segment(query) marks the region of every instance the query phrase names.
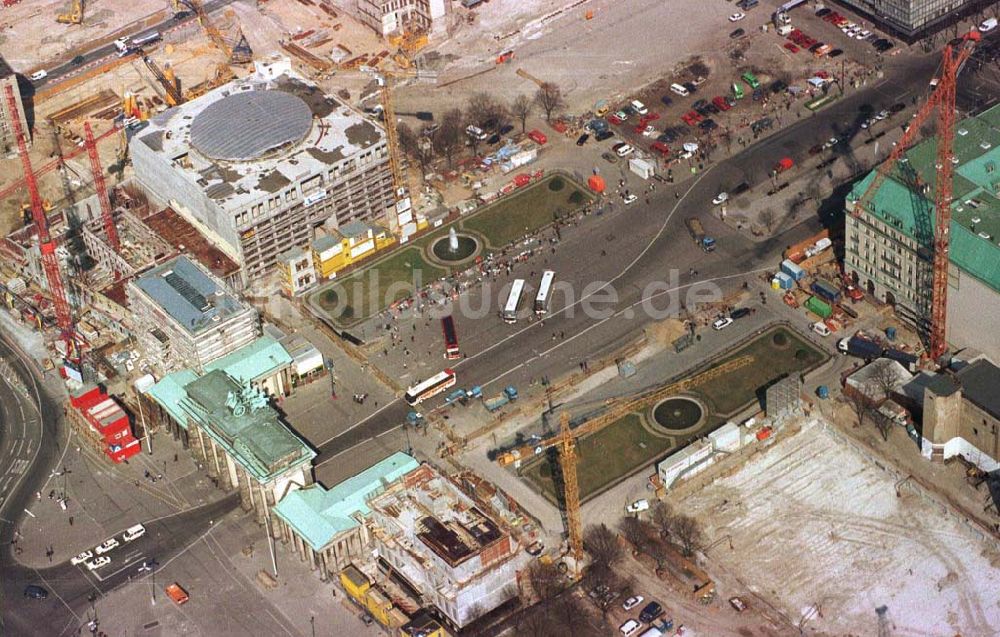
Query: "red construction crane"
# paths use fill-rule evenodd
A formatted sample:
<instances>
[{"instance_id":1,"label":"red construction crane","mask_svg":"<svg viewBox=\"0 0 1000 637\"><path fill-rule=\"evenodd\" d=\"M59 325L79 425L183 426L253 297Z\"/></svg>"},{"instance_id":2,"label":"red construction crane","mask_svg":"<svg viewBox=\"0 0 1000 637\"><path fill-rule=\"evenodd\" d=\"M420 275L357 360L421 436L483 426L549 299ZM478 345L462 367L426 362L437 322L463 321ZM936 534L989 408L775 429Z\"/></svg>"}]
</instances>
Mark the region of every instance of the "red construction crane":
<instances>
[{"instance_id":1,"label":"red construction crane","mask_svg":"<svg viewBox=\"0 0 1000 637\"><path fill-rule=\"evenodd\" d=\"M42 262L48 285L56 310L57 323L61 331L61 336L66 345L66 357L71 359L76 351L74 326L70 307L61 278L58 259L55 253L56 247L50 236L47 220L28 152L25 132L19 117L17 103L12 87L9 83L5 88L5 97L14 132L17 139L19 152L29 192L33 219L36 226Z\"/></svg>"},{"instance_id":2,"label":"red construction crane","mask_svg":"<svg viewBox=\"0 0 1000 637\"><path fill-rule=\"evenodd\" d=\"M43 165L34 172L35 179L49 172L85 151L86 147L77 147L71 151ZM26 185L26 179L22 178L0 190L0 199L4 199L20 188ZM106 138L118 132L119 128L113 127L95 138L95 143L99 143Z\"/></svg>"},{"instance_id":3,"label":"red construction crane","mask_svg":"<svg viewBox=\"0 0 1000 637\"><path fill-rule=\"evenodd\" d=\"M870 207L871 200L884 181L896 168L898 161L916 140L920 130L934 109L938 109L936 134L937 148L934 215L932 307L931 311L930 358L937 361L947 350L946 330L949 257L949 240L953 186L953 149L956 102L956 89L957 75L981 38L979 31L972 31L963 36L960 48L955 52L950 44L944 47L940 77L936 89L916 114L885 162L878 166L872 182L854 206L852 212L856 218ZM920 184L905 184L912 189Z\"/></svg>"},{"instance_id":4,"label":"red construction crane","mask_svg":"<svg viewBox=\"0 0 1000 637\"><path fill-rule=\"evenodd\" d=\"M116 253L120 253L120 244L108 194L94 136L89 122L84 123L86 147L90 160L94 183L102 211L103 222L108 241Z\"/></svg>"}]
</instances>

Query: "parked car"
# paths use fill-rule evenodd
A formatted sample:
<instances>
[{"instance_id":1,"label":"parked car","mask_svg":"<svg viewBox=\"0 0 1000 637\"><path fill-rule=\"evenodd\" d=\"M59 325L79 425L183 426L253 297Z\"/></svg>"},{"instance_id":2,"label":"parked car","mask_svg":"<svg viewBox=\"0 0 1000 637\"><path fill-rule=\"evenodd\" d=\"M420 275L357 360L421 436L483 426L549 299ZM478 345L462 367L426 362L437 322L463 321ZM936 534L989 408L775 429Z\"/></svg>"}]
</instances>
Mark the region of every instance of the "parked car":
<instances>
[{"instance_id":1,"label":"parked car","mask_svg":"<svg viewBox=\"0 0 1000 637\"><path fill-rule=\"evenodd\" d=\"M627 206L635 202L639 198L634 193L630 193L630 194L623 196L623 204Z\"/></svg>"},{"instance_id":2,"label":"parked car","mask_svg":"<svg viewBox=\"0 0 1000 637\"><path fill-rule=\"evenodd\" d=\"M576 145L579 146L583 146L589 139L589 134L585 133L581 135L580 135L576 141Z\"/></svg>"},{"instance_id":3,"label":"parked car","mask_svg":"<svg viewBox=\"0 0 1000 637\"><path fill-rule=\"evenodd\" d=\"M738 39L744 37L746 34L745 29L739 28L730 33L729 36L730 39Z\"/></svg>"},{"instance_id":4,"label":"parked car","mask_svg":"<svg viewBox=\"0 0 1000 637\"><path fill-rule=\"evenodd\" d=\"M86 562L86 566L88 570L93 571L106 565L111 562L111 558L107 556L100 556L90 561Z\"/></svg>"},{"instance_id":5,"label":"parked car","mask_svg":"<svg viewBox=\"0 0 1000 637\"><path fill-rule=\"evenodd\" d=\"M47 70L40 70L31 74L29 77L32 82L37 82L47 77Z\"/></svg>"},{"instance_id":6,"label":"parked car","mask_svg":"<svg viewBox=\"0 0 1000 637\"><path fill-rule=\"evenodd\" d=\"M649 503L647 499L639 499L629 504L625 507L626 513L633 514L648 510L650 507Z\"/></svg>"},{"instance_id":7,"label":"parked car","mask_svg":"<svg viewBox=\"0 0 1000 637\"><path fill-rule=\"evenodd\" d=\"M615 116L622 121L626 121L630 114L627 109L622 109L615 112L614 115Z\"/></svg>"},{"instance_id":8,"label":"parked car","mask_svg":"<svg viewBox=\"0 0 1000 637\"><path fill-rule=\"evenodd\" d=\"M748 308L735 308L730 314L730 318L737 320L745 317L751 315L751 310Z\"/></svg>"},{"instance_id":9,"label":"parked car","mask_svg":"<svg viewBox=\"0 0 1000 637\"><path fill-rule=\"evenodd\" d=\"M746 182L742 182L736 186L730 193L731 196L736 196L747 192L751 189L750 185Z\"/></svg>"},{"instance_id":10,"label":"parked car","mask_svg":"<svg viewBox=\"0 0 1000 637\"><path fill-rule=\"evenodd\" d=\"M644 596L632 596L625 600L622 606L623 610L629 611L639 606L644 600Z\"/></svg>"},{"instance_id":11,"label":"parked car","mask_svg":"<svg viewBox=\"0 0 1000 637\"><path fill-rule=\"evenodd\" d=\"M786 42L783 46L784 48L793 53L797 53L799 50L798 46L791 42Z\"/></svg>"},{"instance_id":12,"label":"parked car","mask_svg":"<svg viewBox=\"0 0 1000 637\"><path fill-rule=\"evenodd\" d=\"M728 200L729 196L727 192L721 192L711 201L715 205L719 205L726 202Z\"/></svg>"},{"instance_id":13,"label":"parked car","mask_svg":"<svg viewBox=\"0 0 1000 637\"><path fill-rule=\"evenodd\" d=\"M832 13L831 9L823 7L818 10L817 10L815 14L818 17L822 17L820 18L827 16Z\"/></svg>"},{"instance_id":14,"label":"parked car","mask_svg":"<svg viewBox=\"0 0 1000 637\"><path fill-rule=\"evenodd\" d=\"M614 145L611 149L620 157L624 157L630 154L634 151L633 147L626 143L622 142Z\"/></svg>"},{"instance_id":15,"label":"parked car","mask_svg":"<svg viewBox=\"0 0 1000 637\"><path fill-rule=\"evenodd\" d=\"M660 141L656 141L651 144L651 149L657 151L662 155L667 156L670 154L670 149L668 145L664 142Z\"/></svg>"},{"instance_id":16,"label":"parked car","mask_svg":"<svg viewBox=\"0 0 1000 637\"><path fill-rule=\"evenodd\" d=\"M77 565L87 561L88 560L93 557L93 552L89 550L86 550L81 553L70 559L71 565Z\"/></svg>"},{"instance_id":17,"label":"parked car","mask_svg":"<svg viewBox=\"0 0 1000 637\"><path fill-rule=\"evenodd\" d=\"M85 60L84 56L82 55L78 55L73 58L72 58L70 64L76 66L82 64Z\"/></svg>"},{"instance_id":18,"label":"parked car","mask_svg":"<svg viewBox=\"0 0 1000 637\"><path fill-rule=\"evenodd\" d=\"M712 326L715 331L720 331L733 324L734 320L730 317L724 317L717 319L713 322Z\"/></svg>"},{"instance_id":19,"label":"parked car","mask_svg":"<svg viewBox=\"0 0 1000 637\"><path fill-rule=\"evenodd\" d=\"M697 85L691 82L686 82L681 85L688 91L689 95L697 92Z\"/></svg>"},{"instance_id":20,"label":"parked car","mask_svg":"<svg viewBox=\"0 0 1000 637\"><path fill-rule=\"evenodd\" d=\"M747 16L741 12L737 12L730 15L728 20L731 22L737 22L742 20Z\"/></svg>"},{"instance_id":21,"label":"parked car","mask_svg":"<svg viewBox=\"0 0 1000 637\"><path fill-rule=\"evenodd\" d=\"M613 137L614 133L608 130L604 130L599 132L595 134L595 140L599 142L606 140Z\"/></svg>"},{"instance_id":22,"label":"parked car","mask_svg":"<svg viewBox=\"0 0 1000 637\"><path fill-rule=\"evenodd\" d=\"M100 545L95 548L95 552L99 555L110 551L119 546L119 542L114 538L109 538L104 542Z\"/></svg>"},{"instance_id":23,"label":"parked car","mask_svg":"<svg viewBox=\"0 0 1000 637\"><path fill-rule=\"evenodd\" d=\"M742 612L746 610L747 606L743 600L739 597L733 597L729 599L730 605L738 612Z\"/></svg>"},{"instance_id":24,"label":"parked car","mask_svg":"<svg viewBox=\"0 0 1000 637\"><path fill-rule=\"evenodd\" d=\"M630 619L620 625L619 632L625 637L630 637L638 632L641 626L641 624L634 619Z\"/></svg>"},{"instance_id":25,"label":"parked car","mask_svg":"<svg viewBox=\"0 0 1000 637\"><path fill-rule=\"evenodd\" d=\"M544 548L544 544L539 541L535 541L525 549L527 553L532 556L538 556L543 552Z\"/></svg>"},{"instance_id":26,"label":"parked car","mask_svg":"<svg viewBox=\"0 0 1000 637\"><path fill-rule=\"evenodd\" d=\"M784 81L780 80L776 80L770 85L770 89L773 94L778 94L786 90L788 86Z\"/></svg>"},{"instance_id":27,"label":"parked car","mask_svg":"<svg viewBox=\"0 0 1000 637\"><path fill-rule=\"evenodd\" d=\"M669 106L673 103L673 99L668 95L664 94L665 95L661 96L660 100L665 106Z\"/></svg>"},{"instance_id":28,"label":"parked car","mask_svg":"<svg viewBox=\"0 0 1000 637\"><path fill-rule=\"evenodd\" d=\"M839 49L834 49L828 53L828 57L833 58L839 57L839 56L843 54L843 50Z\"/></svg>"},{"instance_id":29,"label":"parked car","mask_svg":"<svg viewBox=\"0 0 1000 637\"><path fill-rule=\"evenodd\" d=\"M705 131L710 131L714 130L719 127L714 120L710 119L706 119L698 124L699 128Z\"/></svg>"},{"instance_id":30,"label":"parked car","mask_svg":"<svg viewBox=\"0 0 1000 637\"><path fill-rule=\"evenodd\" d=\"M613 164L617 163L618 159L616 155L610 152L605 152L600 156L608 162Z\"/></svg>"},{"instance_id":31,"label":"parked car","mask_svg":"<svg viewBox=\"0 0 1000 637\"><path fill-rule=\"evenodd\" d=\"M664 611L661 605L654 601L650 601L643 609L640 613L639 618L643 623L650 623L662 615Z\"/></svg>"},{"instance_id":32,"label":"parked car","mask_svg":"<svg viewBox=\"0 0 1000 637\"><path fill-rule=\"evenodd\" d=\"M607 119L609 123L613 124L618 125L622 124L625 120L621 118L615 113L608 115Z\"/></svg>"}]
</instances>

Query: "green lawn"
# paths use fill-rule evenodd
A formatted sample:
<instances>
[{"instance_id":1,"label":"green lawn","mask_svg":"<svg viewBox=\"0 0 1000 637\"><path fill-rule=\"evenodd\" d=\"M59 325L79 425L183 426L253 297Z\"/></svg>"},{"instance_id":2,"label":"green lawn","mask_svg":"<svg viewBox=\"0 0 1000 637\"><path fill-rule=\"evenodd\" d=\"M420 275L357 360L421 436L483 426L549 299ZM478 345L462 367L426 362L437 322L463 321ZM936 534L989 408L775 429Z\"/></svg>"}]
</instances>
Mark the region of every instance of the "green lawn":
<instances>
[{"instance_id":1,"label":"green lawn","mask_svg":"<svg viewBox=\"0 0 1000 637\"><path fill-rule=\"evenodd\" d=\"M581 501L600 491L604 487L638 467L647 465L664 454L673 444L670 439L653 436L642 426L639 415L631 414L596 433L578 441L578 478ZM550 500L554 499L554 487L552 479L553 467L558 472L558 467L554 460L544 459L525 470L524 476Z\"/></svg>"},{"instance_id":2,"label":"green lawn","mask_svg":"<svg viewBox=\"0 0 1000 637\"><path fill-rule=\"evenodd\" d=\"M429 263L424 259L420 247L409 246L398 250L387 258L339 280L332 282L313 294L313 300L335 320L343 324L350 324L378 313L394 302L407 297L413 293L415 283L420 287L445 275L445 270Z\"/></svg>"},{"instance_id":3,"label":"green lawn","mask_svg":"<svg viewBox=\"0 0 1000 637\"><path fill-rule=\"evenodd\" d=\"M754 356L754 362L749 366L738 369L697 387L692 390L705 399L714 414L723 415L731 414L753 400L763 400L763 393L767 386L786 375L801 373L823 362L828 356L783 327L779 327L762 335L722 360L718 364L748 354ZM785 345L775 345L775 338L786 339Z\"/></svg>"},{"instance_id":4,"label":"green lawn","mask_svg":"<svg viewBox=\"0 0 1000 637\"><path fill-rule=\"evenodd\" d=\"M557 217L568 214L591 200L590 195L564 176L555 175L514 194L507 196L484 208L473 216L461 222L462 228L475 231L486 237L491 246L495 248L503 247L527 233L532 232L550 223ZM552 190L558 184L562 184L561 188Z\"/></svg>"}]
</instances>

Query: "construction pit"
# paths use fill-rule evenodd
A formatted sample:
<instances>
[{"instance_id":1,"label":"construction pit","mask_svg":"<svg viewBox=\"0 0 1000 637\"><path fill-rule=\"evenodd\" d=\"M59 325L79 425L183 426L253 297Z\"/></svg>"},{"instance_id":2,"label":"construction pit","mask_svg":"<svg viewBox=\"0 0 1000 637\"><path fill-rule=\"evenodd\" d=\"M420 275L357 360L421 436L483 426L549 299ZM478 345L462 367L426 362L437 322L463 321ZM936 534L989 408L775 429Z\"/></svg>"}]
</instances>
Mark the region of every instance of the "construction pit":
<instances>
[{"instance_id":1,"label":"construction pit","mask_svg":"<svg viewBox=\"0 0 1000 637\"><path fill-rule=\"evenodd\" d=\"M749 605L767 605L778 611L805 634L850 635L1000 635L1000 552L986 533L896 469L838 431L835 426L821 419L790 426L761 450L720 477L693 480L674 491L671 505L696 517L704 525L707 559L745 584L759 599L745 598Z\"/></svg>"}]
</instances>

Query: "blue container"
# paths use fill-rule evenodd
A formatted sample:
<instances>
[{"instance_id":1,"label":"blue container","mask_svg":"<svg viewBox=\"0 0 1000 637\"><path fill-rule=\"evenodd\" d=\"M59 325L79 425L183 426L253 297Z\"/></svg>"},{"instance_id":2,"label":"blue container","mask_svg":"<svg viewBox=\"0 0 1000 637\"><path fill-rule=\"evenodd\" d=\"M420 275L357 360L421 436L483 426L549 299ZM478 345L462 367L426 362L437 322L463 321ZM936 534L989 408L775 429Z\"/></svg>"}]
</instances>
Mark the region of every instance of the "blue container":
<instances>
[{"instance_id":1,"label":"blue container","mask_svg":"<svg viewBox=\"0 0 1000 637\"><path fill-rule=\"evenodd\" d=\"M806 274L805 270L787 258L781 264L781 271L787 274L795 281L802 280Z\"/></svg>"},{"instance_id":2,"label":"blue container","mask_svg":"<svg viewBox=\"0 0 1000 637\"><path fill-rule=\"evenodd\" d=\"M887 327L885 330L886 338L890 341L894 341L896 337L896 327Z\"/></svg>"},{"instance_id":3,"label":"blue container","mask_svg":"<svg viewBox=\"0 0 1000 637\"><path fill-rule=\"evenodd\" d=\"M775 275L775 280L779 281L779 285L782 290L787 290L791 289L794 285L793 277L788 274L784 272L780 272Z\"/></svg>"},{"instance_id":4,"label":"blue container","mask_svg":"<svg viewBox=\"0 0 1000 637\"><path fill-rule=\"evenodd\" d=\"M827 385L820 385L816 391L818 397L824 400L829 398L829 391Z\"/></svg>"}]
</instances>

